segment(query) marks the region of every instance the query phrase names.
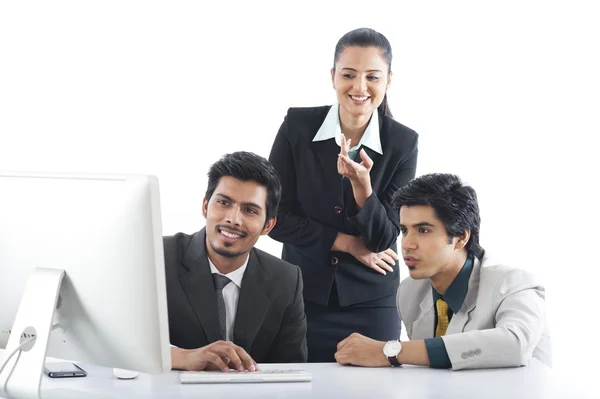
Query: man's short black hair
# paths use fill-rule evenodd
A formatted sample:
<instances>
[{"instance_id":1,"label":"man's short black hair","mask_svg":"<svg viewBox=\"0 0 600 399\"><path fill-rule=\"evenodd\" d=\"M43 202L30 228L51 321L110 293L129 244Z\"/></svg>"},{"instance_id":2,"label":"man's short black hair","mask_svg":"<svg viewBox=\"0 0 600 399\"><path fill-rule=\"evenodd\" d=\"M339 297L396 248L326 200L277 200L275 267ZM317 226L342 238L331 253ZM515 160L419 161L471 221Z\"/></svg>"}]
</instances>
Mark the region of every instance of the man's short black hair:
<instances>
[{"instance_id":1,"label":"man's short black hair","mask_svg":"<svg viewBox=\"0 0 600 399\"><path fill-rule=\"evenodd\" d=\"M464 234L466 229L470 229L470 238L466 246L467 252L481 259L485 250L479 245L480 215L476 192L472 187L464 184L458 176L451 174L432 173L424 175L414 179L395 193L392 202L392 206L399 211L402 206L426 205L433 208L437 217L445 226L446 231L450 239Z\"/></svg>"},{"instance_id":2,"label":"man's short black hair","mask_svg":"<svg viewBox=\"0 0 600 399\"><path fill-rule=\"evenodd\" d=\"M281 196L282 187L276 171L270 162L264 158L251 152L240 151L225 155L211 166L208 173L208 185L205 196L208 202L213 194L222 177L229 176L242 181L253 181L265 187L267 191L266 218L266 222L277 215L277 211Z\"/></svg>"}]
</instances>

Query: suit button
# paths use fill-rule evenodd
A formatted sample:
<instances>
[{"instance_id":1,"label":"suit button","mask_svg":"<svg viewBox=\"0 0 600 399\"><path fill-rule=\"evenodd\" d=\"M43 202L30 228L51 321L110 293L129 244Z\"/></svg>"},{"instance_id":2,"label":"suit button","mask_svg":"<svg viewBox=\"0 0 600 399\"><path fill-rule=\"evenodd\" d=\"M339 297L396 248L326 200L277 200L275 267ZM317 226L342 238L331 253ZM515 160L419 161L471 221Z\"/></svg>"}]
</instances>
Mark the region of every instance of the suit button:
<instances>
[{"instance_id":1,"label":"suit button","mask_svg":"<svg viewBox=\"0 0 600 399\"><path fill-rule=\"evenodd\" d=\"M473 350L469 350L468 352L468 356L471 357L473 357L475 353L474 352Z\"/></svg>"},{"instance_id":2,"label":"suit button","mask_svg":"<svg viewBox=\"0 0 600 399\"><path fill-rule=\"evenodd\" d=\"M342 212L342 207L340 206L335 206L333 210L334 210L334 213L339 214L343 213Z\"/></svg>"},{"instance_id":3,"label":"suit button","mask_svg":"<svg viewBox=\"0 0 600 399\"><path fill-rule=\"evenodd\" d=\"M467 359L468 355L468 354L467 352L463 352L461 355L461 356L463 359Z\"/></svg>"},{"instance_id":4,"label":"suit button","mask_svg":"<svg viewBox=\"0 0 600 399\"><path fill-rule=\"evenodd\" d=\"M339 261L337 257L332 257L331 262L332 265L337 265Z\"/></svg>"},{"instance_id":5,"label":"suit button","mask_svg":"<svg viewBox=\"0 0 600 399\"><path fill-rule=\"evenodd\" d=\"M474 352L475 354L476 355L480 355L481 353L481 349L477 348L477 350L476 348Z\"/></svg>"}]
</instances>

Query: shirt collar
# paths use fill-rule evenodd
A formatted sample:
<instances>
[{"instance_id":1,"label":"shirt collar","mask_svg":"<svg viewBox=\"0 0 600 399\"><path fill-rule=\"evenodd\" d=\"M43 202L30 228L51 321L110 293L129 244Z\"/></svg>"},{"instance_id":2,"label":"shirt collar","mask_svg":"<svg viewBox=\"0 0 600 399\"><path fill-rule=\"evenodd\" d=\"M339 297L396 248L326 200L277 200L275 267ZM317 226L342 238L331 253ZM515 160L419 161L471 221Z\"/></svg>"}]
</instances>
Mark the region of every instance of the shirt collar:
<instances>
[{"instance_id":1,"label":"shirt collar","mask_svg":"<svg viewBox=\"0 0 600 399\"><path fill-rule=\"evenodd\" d=\"M322 141L334 138L338 146L341 146L341 127L339 119L339 104L337 103L332 105L323 123L314 137L312 142ZM362 145L367 147L383 156L383 153L379 131L379 119L377 110L374 110L365 131L359 143L351 148L351 150L357 149Z\"/></svg>"},{"instance_id":2,"label":"shirt collar","mask_svg":"<svg viewBox=\"0 0 600 399\"><path fill-rule=\"evenodd\" d=\"M247 267L249 257L248 255L243 265L239 268L234 271L227 274L221 273L207 256L211 271L212 274L218 274L223 275L227 277L239 288L241 288L242 281L245 271Z\"/></svg>"},{"instance_id":3,"label":"shirt collar","mask_svg":"<svg viewBox=\"0 0 600 399\"><path fill-rule=\"evenodd\" d=\"M457 313L461 308L467 294L469 281L473 265L473 260L472 256L468 256L462 268L446 291L444 295L441 295L432 287L434 303L440 298L447 302L453 313Z\"/></svg>"}]
</instances>

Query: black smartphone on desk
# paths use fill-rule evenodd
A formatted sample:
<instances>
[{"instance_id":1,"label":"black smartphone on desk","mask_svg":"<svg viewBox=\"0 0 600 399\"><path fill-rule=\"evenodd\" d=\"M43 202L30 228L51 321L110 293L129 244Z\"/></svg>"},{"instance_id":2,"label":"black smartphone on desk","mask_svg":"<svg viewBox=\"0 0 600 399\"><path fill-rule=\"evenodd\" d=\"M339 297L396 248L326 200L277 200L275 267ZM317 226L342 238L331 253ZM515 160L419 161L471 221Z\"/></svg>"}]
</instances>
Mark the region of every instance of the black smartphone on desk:
<instances>
[{"instance_id":1,"label":"black smartphone on desk","mask_svg":"<svg viewBox=\"0 0 600 399\"><path fill-rule=\"evenodd\" d=\"M87 376L87 372L77 365L73 363L69 362L56 362L54 363L46 363L44 367L44 372L48 377L55 378L78 377L83 377Z\"/></svg>"}]
</instances>

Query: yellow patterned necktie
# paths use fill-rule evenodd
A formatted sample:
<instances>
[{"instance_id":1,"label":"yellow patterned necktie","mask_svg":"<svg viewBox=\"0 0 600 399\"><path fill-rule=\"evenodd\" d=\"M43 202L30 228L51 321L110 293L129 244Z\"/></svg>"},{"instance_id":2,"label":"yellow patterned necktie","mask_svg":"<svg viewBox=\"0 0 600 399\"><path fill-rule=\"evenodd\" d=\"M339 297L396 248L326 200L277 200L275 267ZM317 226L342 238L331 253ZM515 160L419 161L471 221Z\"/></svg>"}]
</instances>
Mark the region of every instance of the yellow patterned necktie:
<instances>
[{"instance_id":1,"label":"yellow patterned necktie","mask_svg":"<svg viewBox=\"0 0 600 399\"><path fill-rule=\"evenodd\" d=\"M435 337L440 337L445 335L449 323L448 314L448 305L442 298L436 300L437 318L438 322L436 328Z\"/></svg>"}]
</instances>

